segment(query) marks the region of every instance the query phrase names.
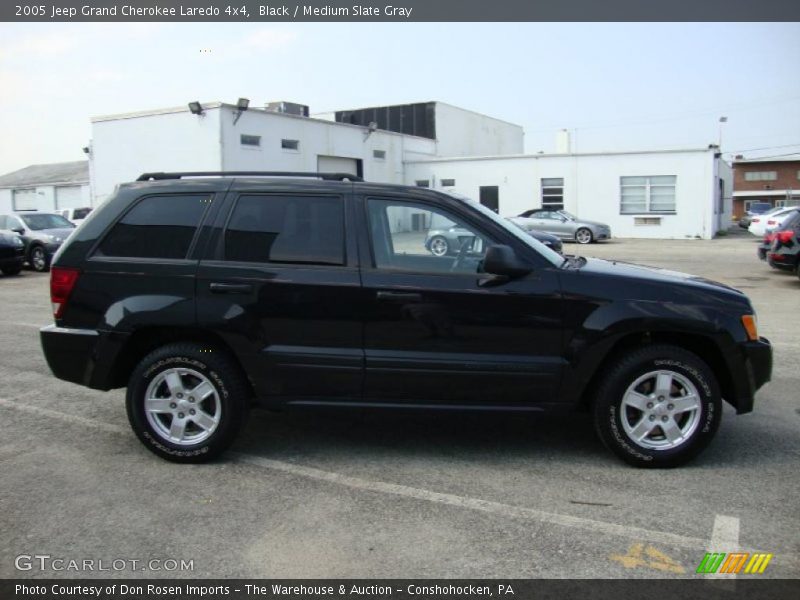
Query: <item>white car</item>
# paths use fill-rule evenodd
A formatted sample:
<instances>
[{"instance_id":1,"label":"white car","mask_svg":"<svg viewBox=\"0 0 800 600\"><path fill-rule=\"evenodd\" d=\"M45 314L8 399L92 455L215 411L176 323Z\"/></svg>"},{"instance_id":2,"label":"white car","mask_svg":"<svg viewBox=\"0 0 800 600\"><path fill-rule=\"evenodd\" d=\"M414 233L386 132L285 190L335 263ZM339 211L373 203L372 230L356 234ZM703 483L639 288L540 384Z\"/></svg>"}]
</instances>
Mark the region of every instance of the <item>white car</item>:
<instances>
[{"instance_id":1,"label":"white car","mask_svg":"<svg viewBox=\"0 0 800 600\"><path fill-rule=\"evenodd\" d=\"M798 209L797 205L792 207L781 207L760 215L753 216L748 231L752 234L758 237L763 237L767 231L777 228L792 213Z\"/></svg>"},{"instance_id":2,"label":"white car","mask_svg":"<svg viewBox=\"0 0 800 600\"><path fill-rule=\"evenodd\" d=\"M88 216L92 209L91 207L81 207L77 208L70 208L60 209L56 212L74 224L77 225Z\"/></svg>"}]
</instances>

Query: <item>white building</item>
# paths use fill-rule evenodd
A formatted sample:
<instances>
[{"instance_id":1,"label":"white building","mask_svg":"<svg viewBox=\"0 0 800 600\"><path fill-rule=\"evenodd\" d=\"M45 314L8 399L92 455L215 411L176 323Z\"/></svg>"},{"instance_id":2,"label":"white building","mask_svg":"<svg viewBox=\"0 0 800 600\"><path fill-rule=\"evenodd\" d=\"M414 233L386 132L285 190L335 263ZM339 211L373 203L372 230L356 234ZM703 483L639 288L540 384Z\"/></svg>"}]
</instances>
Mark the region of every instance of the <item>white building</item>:
<instances>
[{"instance_id":1,"label":"white building","mask_svg":"<svg viewBox=\"0 0 800 600\"><path fill-rule=\"evenodd\" d=\"M74 208L91 206L89 167L88 161L32 165L16 171L0 176L0 214L16 211L53 211L66 208Z\"/></svg>"},{"instance_id":2,"label":"white building","mask_svg":"<svg viewBox=\"0 0 800 600\"><path fill-rule=\"evenodd\" d=\"M584 219L610 224L613 237L674 239L681 238L711 239L719 229L727 229L731 221L731 203L732 175L730 166L720 158L716 146L703 149L594 153L411 159L406 162L405 183L455 191L481 201L505 216L513 216L533 208L545 207L562 208Z\"/></svg>"},{"instance_id":3,"label":"white building","mask_svg":"<svg viewBox=\"0 0 800 600\"><path fill-rule=\"evenodd\" d=\"M558 134L555 154L523 155L523 131L521 126L438 102L353 109L309 117L308 106L281 102L241 111L236 105L216 102L190 108L180 107L93 118L90 151L92 189L96 203L110 196L117 184L136 179L141 173L164 171L298 171L349 172L374 182L402 183L455 191L472 197L508 216L542 206L565 209L582 218L607 222L614 237L670 238L710 238L730 223L731 170L719 157L717 148L633 152L571 153L567 131Z\"/></svg>"},{"instance_id":4,"label":"white building","mask_svg":"<svg viewBox=\"0 0 800 600\"><path fill-rule=\"evenodd\" d=\"M336 121L336 113L317 118L282 112L287 103L275 103L276 110L250 108L240 112L235 105L216 102L202 104L203 114L194 114L186 107L172 108L92 118L91 160L92 164L93 192L98 203L108 197L118 183L133 180L143 172L162 171L220 171L224 170L349 172L377 182L400 183L404 182L404 161L424 157L522 152L523 132L521 127L441 103L382 107L387 112L397 109L400 114L408 107L413 117L415 107L422 107L419 123L421 132L436 131L435 138L389 130L395 124L387 121L384 128L364 126ZM396 129L411 127L412 121L399 118Z\"/></svg>"}]
</instances>

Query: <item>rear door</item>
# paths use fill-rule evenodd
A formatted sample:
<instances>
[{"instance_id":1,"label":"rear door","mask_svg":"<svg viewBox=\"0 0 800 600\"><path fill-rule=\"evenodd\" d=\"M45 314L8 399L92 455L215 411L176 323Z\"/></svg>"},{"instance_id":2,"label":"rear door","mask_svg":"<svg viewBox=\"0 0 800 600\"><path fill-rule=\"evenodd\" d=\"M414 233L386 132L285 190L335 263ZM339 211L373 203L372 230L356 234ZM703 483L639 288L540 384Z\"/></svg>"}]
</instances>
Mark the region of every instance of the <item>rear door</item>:
<instances>
[{"instance_id":1,"label":"rear door","mask_svg":"<svg viewBox=\"0 0 800 600\"><path fill-rule=\"evenodd\" d=\"M362 327L360 309L360 280L355 239L345 234L351 223L349 198L352 185L315 182L273 182L237 180L231 189L216 224L205 258L201 261L197 279L198 319L200 326L215 331L234 349L260 397L279 402L313 403L326 401L360 399L363 373Z\"/></svg>"}]
</instances>

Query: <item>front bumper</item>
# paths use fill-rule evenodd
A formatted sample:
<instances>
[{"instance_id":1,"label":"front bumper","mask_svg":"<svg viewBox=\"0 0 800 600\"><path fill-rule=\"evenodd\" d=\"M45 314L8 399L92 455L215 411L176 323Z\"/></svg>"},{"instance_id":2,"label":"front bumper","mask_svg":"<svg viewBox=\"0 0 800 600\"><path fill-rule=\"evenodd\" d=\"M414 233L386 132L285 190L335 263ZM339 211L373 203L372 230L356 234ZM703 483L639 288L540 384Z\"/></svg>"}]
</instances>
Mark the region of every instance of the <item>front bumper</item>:
<instances>
[{"instance_id":1,"label":"front bumper","mask_svg":"<svg viewBox=\"0 0 800 600\"><path fill-rule=\"evenodd\" d=\"M95 389L106 390L114 388L113 367L124 342L119 335L112 336L90 329L69 328L50 325L40 329L40 340L47 363L54 375L60 379Z\"/></svg>"},{"instance_id":2,"label":"front bumper","mask_svg":"<svg viewBox=\"0 0 800 600\"><path fill-rule=\"evenodd\" d=\"M733 371L735 381L736 395L732 402L736 407L737 415L753 411L755 392L771 380L773 359L771 343L765 338L761 337L758 341L750 341L739 344L743 361L742 368Z\"/></svg>"}]
</instances>

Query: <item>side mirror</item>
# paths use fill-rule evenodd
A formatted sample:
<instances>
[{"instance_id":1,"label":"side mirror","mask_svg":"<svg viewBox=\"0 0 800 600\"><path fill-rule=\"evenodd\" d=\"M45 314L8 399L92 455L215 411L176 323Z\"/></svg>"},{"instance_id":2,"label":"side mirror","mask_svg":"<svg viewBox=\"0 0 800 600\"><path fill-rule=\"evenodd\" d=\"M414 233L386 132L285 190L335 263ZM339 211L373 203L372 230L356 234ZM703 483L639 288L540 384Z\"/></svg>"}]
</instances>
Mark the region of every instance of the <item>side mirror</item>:
<instances>
[{"instance_id":1,"label":"side mirror","mask_svg":"<svg viewBox=\"0 0 800 600\"><path fill-rule=\"evenodd\" d=\"M20 235L23 235L24 233L24 229L20 227L14 227L16 228L11 228L10 231L12 231Z\"/></svg>"},{"instance_id":2,"label":"side mirror","mask_svg":"<svg viewBox=\"0 0 800 600\"><path fill-rule=\"evenodd\" d=\"M483 268L486 273L508 278L514 278L521 277L529 273L532 269L520 260L512 248L507 245L491 245L487 249L483 263Z\"/></svg>"}]
</instances>

